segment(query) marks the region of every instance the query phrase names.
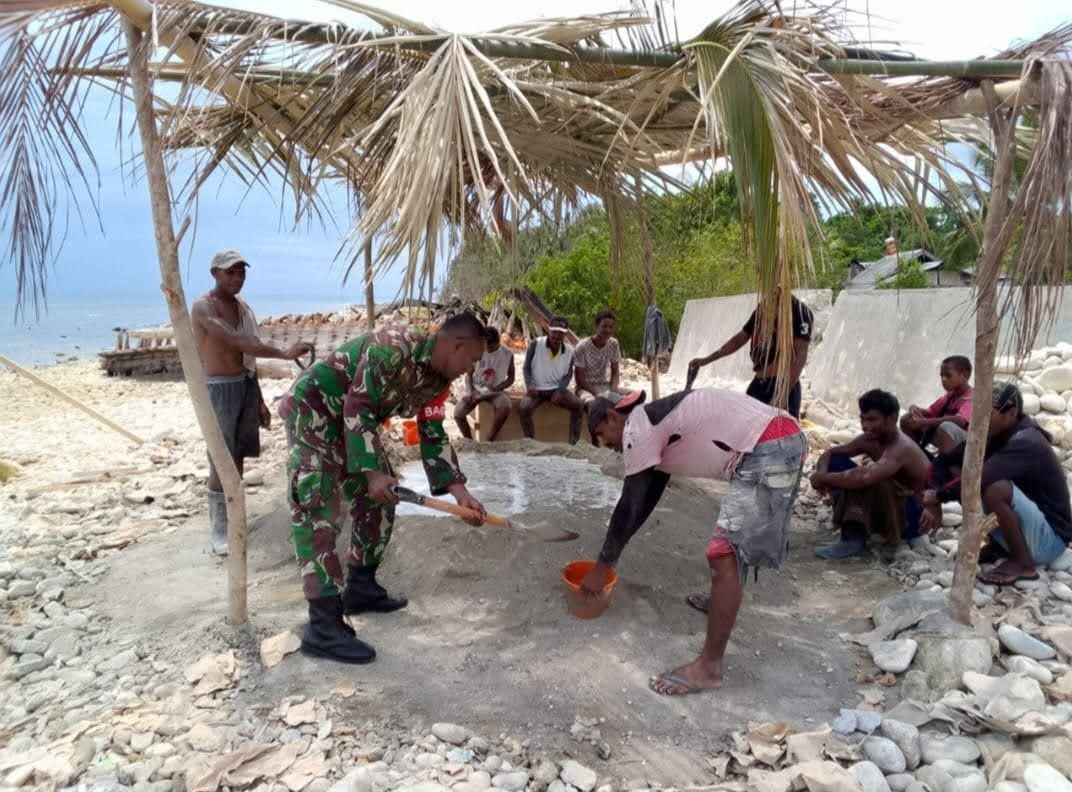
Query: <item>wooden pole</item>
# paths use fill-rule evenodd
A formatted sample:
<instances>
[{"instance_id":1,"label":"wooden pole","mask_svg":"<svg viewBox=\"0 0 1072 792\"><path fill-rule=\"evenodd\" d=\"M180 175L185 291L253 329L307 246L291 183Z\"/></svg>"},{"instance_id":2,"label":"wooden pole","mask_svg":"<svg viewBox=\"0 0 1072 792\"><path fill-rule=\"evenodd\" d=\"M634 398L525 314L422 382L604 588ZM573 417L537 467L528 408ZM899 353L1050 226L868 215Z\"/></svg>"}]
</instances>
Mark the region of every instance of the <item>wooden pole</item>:
<instances>
[{"instance_id":1,"label":"wooden pole","mask_svg":"<svg viewBox=\"0 0 1072 792\"><path fill-rule=\"evenodd\" d=\"M648 306L655 305L655 289L653 251L644 209L642 185L638 174L635 181L638 196L636 204L637 220L642 243L642 250L645 292ZM651 400L660 399L659 370L658 355L649 360L651 383Z\"/></svg>"},{"instance_id":2,"label":"wooden pole","mask_svg":"<svg viewBox=\"0 0 1072 792\"><path fill-rule=\"evenodd\" d=\"M367 239L364 248L364 267L365 287L366 315L367 327L371 332L375 327L375 317L376 313L373 277L373 260L371 239Z\"/></svg>"},{"instance_id":3,"label":"wooden pole","mask_svg":"<svg viewBox=\"0 0 1072 792\"><path fill-rule=\"evenodd\" d=\"M995 162L983 238L983 246L976 287L976 338L974 354L975 381L971 420L962 471L961 501L963 505L964 518L960 533L950 596L950 611L953 618L966 625L971 625L972 593L978 568L978 558L985 531L981 489L982 469L991 413L994 365L999 333L998 284L1001 268L1012 237L1010 229L1005 227L1010 204L1010 186L1016 150L1015 127L1018 110L999 109L997 97L990 82L983 82L982 88L989 105L989 119L994 138Z\"/></svg>"},{"instance_id":4,"label":"wooden pole","mask_svg":"<svg viewBox=\"0 0 1072 792\"><path fill-rule=\"evenodd\" d=\"M142 46L143 33L128 19L124 18L123 23L126 36L137 121L141 139L162 283L177 346L192 404L211 459L217 469L227 503L228 526L229 618L232 623L241 624L247 620L246 563L246 515L243 484L234 461L228 450L210 401L203 367L194 338L192 323L187 307L180 273L178 247L172 222L170 189L160 141L153 114L152 87L148 70L148 46Z\"/></svg>"},{"instance_id":5,"label":"wooden pole","mask_svg":"<svg viewBox=\"0 0 1072 792\"><path fill-rule=\"evenodd\" d=\"M114 431L122 435L138 445L144 444L144 440L82 402L76 399L32 372L17 364L0 354L0 362L9 369L33 382L48 392L72 405Z\"/></svg>"}]
</instances>

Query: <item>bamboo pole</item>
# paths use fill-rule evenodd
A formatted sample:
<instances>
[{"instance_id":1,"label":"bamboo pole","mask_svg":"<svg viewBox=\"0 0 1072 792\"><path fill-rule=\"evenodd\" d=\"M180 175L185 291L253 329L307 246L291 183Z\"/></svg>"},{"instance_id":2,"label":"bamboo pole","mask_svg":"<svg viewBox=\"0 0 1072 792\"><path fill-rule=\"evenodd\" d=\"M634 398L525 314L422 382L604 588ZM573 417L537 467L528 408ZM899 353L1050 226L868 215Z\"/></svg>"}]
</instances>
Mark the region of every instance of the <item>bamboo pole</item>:
<instances>
[{"instance_id":1,"label":"bamboo pole","mask_svg":"<svg viewBox=\"0 0 1072 792\"><path fill-rule=\"evenodd\" d=\"M144 440L82 402L69 395L47 381L0 354L0 362L9 369L29 380L53 395L63 400L87 414L105 426L122 435L138 445L144 444Z\"/></svg>"},{"instance_id":2,"label":"bamboo pole","mask_svg":"<svg viewBox=\"0 0 1072 792\"><path fill-rule=\"evenodd\" d=\"M950 592L950 611L953 618L966 625L971 625L972 593L978 568L978 557L985 530L982 506L982 469L990 421L995 357L999 335L998 284L1002 264L1012 237L1006 221L1011 202L1010 186L1016 150L1015 127L1019 109L1000 109L999 98L988 80L981 87L987 100L996 156L983 238L983 249L979 265L976 300L976 338L974 356L975 383L972 407L972 416L962 470L961 500L964 514L955 562L953 583Z\"/></svg>"},{"instance_id":3,"label":"bamboo pole","mask_svg":"<svg viewBox=\"0 0 1072 792\"><path fill-rule=\"evenodd\" d=\"M375 314L376 316L373 276L373 265L372 246L371 239L367 239L364 246L364 267L365 287L366 313L367 327L369 331L375 329Z\"/></svg>"},{"instance_id":4,"label":"bamboo pole","mask_svg":"<svg viewBox=\"0 0 1072 792\"><path fill-rule=\"evenodd\" d=\"M642 187L640 177L635 175L635 184L637 191L636 212L639 231L641 237L645 293L648 307L655 304L655 288L653 250L644 209ZM659 369L658 355L649 361L650 367L651 393L652 400L660 398Z\"/></svg>"},{"instance_id":5,"label":"bamboo pole","mask_svg":"<svg viewBox=\"0 0 1072 792\"><path fill-rule=\"evenodd\" d=\"M229 620L236 625L247 621L246 563L246 514L243 484L236 465L229 452L211 404L202 363L196 344L182 284L177 243L173 227L170 189L160 141L153 114L153 99L148 67L148 46L142 46L143 33L128 19L124 18L123 25L126 36L137 121L141 139L162 283L161 287L166 299L175 339L194 411L213 463L217 469L227 503L228 526Z\"/></svg>"}]
</instances>

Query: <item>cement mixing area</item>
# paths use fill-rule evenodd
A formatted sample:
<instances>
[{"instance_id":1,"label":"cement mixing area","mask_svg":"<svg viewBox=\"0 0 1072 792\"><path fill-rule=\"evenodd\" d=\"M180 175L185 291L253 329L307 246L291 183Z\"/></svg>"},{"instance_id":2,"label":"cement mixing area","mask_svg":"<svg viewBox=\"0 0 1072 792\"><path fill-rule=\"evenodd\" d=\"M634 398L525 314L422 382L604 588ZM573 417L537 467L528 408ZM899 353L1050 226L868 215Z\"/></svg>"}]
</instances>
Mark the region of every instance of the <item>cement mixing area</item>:
<instances>
[{"instance_id":1,"label":"cement mixing area","mask_svg":"<svg viewBox=\"0 0 1072 792\"><path fill-rule=\"evenodd\" d=\"M150 440L139 446L82 419L7 372L0 374L0 400L11 408L3 422L6 481L0 506L2 641L0 652L0 788L29 789L364 792L386 790L641 790L1046 790L1069 790L1072 751L1072 551L1015 587L975 586L975 628L964 628L946 615L960 509L947 506L940 532L900 548L890 564L875 558L833 563L816 558L814 548L831 537L830 508L805 483L794 510L788 565L747 583L722 690L684 697L658 696L647 687L650 677L695 654L703 640L706 618L684 602L710 581L703 553L724 488L677 478L622 560L611 606L599 619L581 620L568 614L560 572L569 561L596 556L621 486L622 460L611 450L519 440L497 443L454 442L476 497L516 523L509 529L475 526L413 506L402 506L382 573L384 585L411 598L404 611L354 618L354 628L378 650L376 663L355 668L311 659L296 651L306 610L295 568L284 491L285 438L278 422L263 434L264 451L245 473L249 513L249 623L235 629L226 623L226 569L207 550L204 450L182 382L109 378L91 363L50 367L49 379ZM1072 345L1056 342L1033 353L1020 380L1027 404L1051 431L1066 468L1070 467ZM805 397L810 466L823 448L852 435L857 421L848 401L821 397L810 384ZM387 442L406 486L427 493L420 465L395 424ZM842 343L836 302L814 354L815 368ZM700 334L690 305L664 393L683 387L673 374L688 339ZM579 533L573 542L543 542L548 526ZM285 393L289 380L265 380L269 404ZM629 386L645 387L646 369L627 362ZM727 376L708 383L744 388Z\"/></svg>"}]
</instances>

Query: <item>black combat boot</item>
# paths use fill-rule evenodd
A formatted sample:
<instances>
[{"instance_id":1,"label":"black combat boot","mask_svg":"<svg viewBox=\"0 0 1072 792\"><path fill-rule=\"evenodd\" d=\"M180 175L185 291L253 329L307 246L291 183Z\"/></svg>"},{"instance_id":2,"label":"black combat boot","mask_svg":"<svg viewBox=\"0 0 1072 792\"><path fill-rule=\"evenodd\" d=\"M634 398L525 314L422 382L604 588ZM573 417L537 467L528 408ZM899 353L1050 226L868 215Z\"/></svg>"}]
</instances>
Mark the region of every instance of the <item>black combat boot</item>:
<instances>
[{"instance_id":1,"label":"black combat boot","mask_svg":"<svg viewBox=\"0 0 1072 792\"><path fill-rule=\"evenodd\" d=\"M336 596L309 601L309 622L303 633L301 647L303 654L350 664L364 664L375 660L376 654L373 648L356 637L355 630L344 620L342 600Z\"/></svg>"},{"instance_id":2,"label":"black combat boot","mask_svg":"<svg viewBox=\"0 0 1072 792\"><path fill-rule=\"evenodd\" d=\"M375 581L377 566L367 566L349 565L348 570L348 581L342 596L345 613L351 615L366 612L388 613L406 607L408 599L403 596L393 597Z\"/></svg>"}]
</instances>

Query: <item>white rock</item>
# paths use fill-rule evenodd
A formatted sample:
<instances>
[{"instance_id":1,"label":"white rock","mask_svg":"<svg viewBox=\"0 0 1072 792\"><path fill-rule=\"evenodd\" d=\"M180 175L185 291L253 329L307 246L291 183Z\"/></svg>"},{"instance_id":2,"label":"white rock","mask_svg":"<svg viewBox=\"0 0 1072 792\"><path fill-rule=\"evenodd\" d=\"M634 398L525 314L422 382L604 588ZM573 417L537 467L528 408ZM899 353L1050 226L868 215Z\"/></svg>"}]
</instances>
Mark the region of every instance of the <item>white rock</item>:
<instances>
[{"instance_id":1,"label":"white rock","mask_svg":"<svg viewBox=\"0 0 1072 792\"><path fill-rule=\"evenodd\" d=\"M1025 785L1018 782L1008 781L1001 781L993 787L992 792L1029 792Z\"/></svg>"},{"instance_id":2,"label":"white rock","mask_svg":"<svg viewBox=\"0 0 1072 792\"><path fill-rule=\"evenodd\" d=\"M1024 782L1030 792L1072 792L1072 783L1051 766L1043 763L1037 763L1029 766L1024 772Z\"/></svg>"},{"instance_id":3,"label":"white rock","mask_svg":"<svg viewBox=\"0 0 1072 792\"><path fill-rule=\"evenodd\" d=\"M1066 549L1062 554L1049 565L1049 569L1068 572L1072 569L1072 549Z\"/></svg>"},{"instance_id":4,"label":"white rock","mask_svg":"<svg viewBox=\"0 0 1072 792\"><path fill-rule=\"evenodd\" d=\"M1020 629L1008 624L1002 624L998 630L998 638L1001 643L1014 654L1020 654L1037 660L1052 659L1056 653L1053 647L1029 635Z\"/></svg>"},{"instance_id":5,"label":"white rock","mask_svg":"<svg viewBox=\"0 0 1072 792\"><path fill-rule=\"evenodd\" d=\"M864 755L880 769L884 774L901 773L905 771L907 767L906 758L896 744L888 738L871 736L864 740L862 747Z\"/></svg>"},{"instance_id":6,"label":"white rock","mask_svg":"<svg viewBox=\"0 0 1072 792\"><path fill-rule=\"evenodd\" d=\"M584 792L590 792L595 788L598 778L596 773L592 770L571 759L567 759L562 764L560 775L562 781Z\"/></svg>"},{"instance_id":7,"label":"white rock","mask_svg":"<svg viewBox=\"0 0 1072 792\"><path fill-rule=\"evenodd\" d=\"M963 522L963 514L960 512L950 512L946 513L943 513L942 520L942 527L955 527L960 526Z\"/></svg>"},{"instance_id":8,"label":"white rock","mask_svg":"<svg viewBox=\"0 0 1072 792\"><path fill-rule=\"evenodd\" d=\"M499 789L507 790L507 792L521 792L527 787L529 780L529 774L523 770L497 774L492 780L492 787Z\"/></svg>"},{"instance_id":9,"label":"white rock","mask_svg":"<svg viewBox=\"0 0 1072 792\"><path fill-rule=\"evenodd\" d=\"M890 792L890 788L884 775L877 765L869 761L863 761L850 766L849 770L860 785L863 792Z\"/></svg>"},{"instance_id":10,"label":"white rock","mask_svg":"<svg viewBox=\"0 0 1072 792\"><path fill-rule=\"evenodd\" d=\"M995 719L1012 721L1029 712L1041 712L1045 707L1047 701L1038 681L1019 673L1009 673L1002 677L993 677L969 671L963 674L963 683L974 694L985 701L984 714Z\"/></svg>"},{"instance_id":11,"label":"white rock","mask_svg":"<svg viewBox=\"0 0 1072 792\"><path fill-rule=\"evenodd\" d=\"M881 729L883 735L893 741L901 751L906 761L906 769L914 770L919 766L921 759L920 733L914 725L892 719L886 718L883 722Z\"/></svg>"},{"instance_id":12,"label":"white rock","mask_svg":"<svg viewBox=\"0 0 1072 792\"><path fill-rule=\"evenodd\" d=\"M915 777L909 773L902 773L900 774L893 774L886 777L885 780L891 792L905 792L915 781Z\"/></svg>"},{"instance_id":13,"label":"white rock","mask_svg":"<svg viewBox=\"0 0 1072 792\"><path fill-rule=\"evenodd\" d=\"M1039 414L1042 408L1040 398L1032 393L1022 393L1023 405L1023 411L1025 414L1033 416Z\"/></svg>"},{"instance_id":14,"label":"white rock","mask_svg":"<svg viewBox=\"0 0 1072 792\"><path fill-rule=\"evenodd\" d=\"M432 726L431 730L433 735L444 742L454 745L460 745L468 739L469 735L468 730L461 726L451 723L437 723Z\"/></svg>"},{"instance_id":15,"label":"white rock","mask_svg":"<svg viewBox=\"0 0 1072 792\"><path fill-rule=\"evenodd\" d=\"M1061 414L1067 412L1067 403L1061 398L1059 394L1051 392L1046 392L1040 399L1040 405L1042 409L1050 413Z\"/></svg>"},{"instance_id":16,"label":"white rock","mask_svg":"<svg viewBox=\"0 0 1072 792\"><path fill-rule=\"evenodd\" d=\"M1053 680L1053 674L1034 659L1023 655L1012 655L1005 660L1005 666L1011 672L1023 674L1043 684L1050 684Z\"/></svg>"},{"instance_id":17,"label":"white rock","mask_svg":"<svg viewBox=\"0 0 1072 792\"><path fill-rule=\"evenodd\" d=\"M1072 389L1072 365L1058 365L1045 369L1036 379L1037 383L1048 391L1053 391L1059 393Z\"/></svg>"},{"instance_id":18,"label":"white rock","mask_svg":"<svg viewBox=\"0 0 1072 792\"><path fill-rule=\"evenodd\" d=\"M894 673L902 673L909 667L916 653L918 646L917 642L912 639L897 640L876 642L868 647L875 665L882 670Z\"/></svg>"},{"instance_id":19,"label":"white rock","mask_svg":"<svg viewBox=\"0 0 1072 792\"><path fill-rule=\"evenodd\" d=\"M920 745L922 762L926 764L934 764L942 760L946 760L962 764L970 764L976 762L982 753L974 740L964 737L925 732L920 734Z\"/></svg>"}]
</instances>

